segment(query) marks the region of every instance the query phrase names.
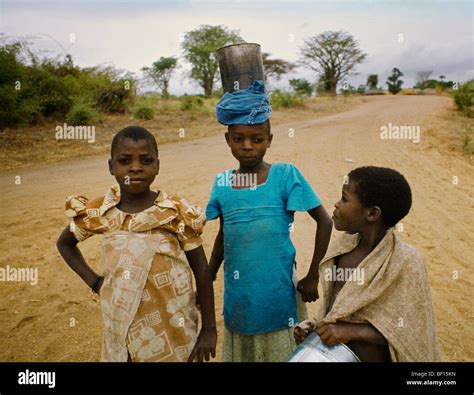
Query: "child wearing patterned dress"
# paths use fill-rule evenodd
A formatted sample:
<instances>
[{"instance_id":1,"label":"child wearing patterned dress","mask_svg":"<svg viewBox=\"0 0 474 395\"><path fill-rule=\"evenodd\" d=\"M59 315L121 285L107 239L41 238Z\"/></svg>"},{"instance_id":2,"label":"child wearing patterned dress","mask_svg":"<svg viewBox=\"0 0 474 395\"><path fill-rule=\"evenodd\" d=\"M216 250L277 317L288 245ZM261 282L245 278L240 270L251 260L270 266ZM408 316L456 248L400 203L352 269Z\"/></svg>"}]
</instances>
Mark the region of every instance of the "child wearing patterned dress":
<instances>
[{"instance_id":1,"label":"child wearing patterned dress","mask_svg":"<svg viewBox=\"0 0 474 395\"><path fill-rule=\"evenodd\" d=\"M239 170L228 170L218 174L214 182L206 213L209 219L220 218L220 229L216 238L210 262L213 279L224 260L224 335L223 360L231 362L267 362L288 360L295 347L291 327L304 317L304 305L297 304L297 289L303 302L314 302L318 297L318 265L326 252L332 228L332 221L308 182L295 166L289 163L267 163L263 159L272 139L268 117L271 110L261 81L256 81L249 89L224 94L217 106L217 117L220 123L229 126L225 137L233 155L239 162ZM295 284L295 250L289 235L295 211L307 211L317 224L314 254L307 276Z\"/></svg>"},{"instance_id":2,"label":"child wearing patterned dress","mask_svg":"<svg viewBox=\"0 0 474 395\"><path fill-rule=\"evenodd\" d=\"M66 215L71 218L71 223L63 231L57 242L58 249L66 262L100 297L104 323L104 331L101 360L118 362L133 361L208 361L211 355L215 358L216 330L212 282L202 244L201 235L206 219L200 208L189 204L185 199L168 195L163 191L154 192L149 188L159 171L158 150L155 137L143 127L130 126L120 131L112 141L109 169L118 184L111 187L104 196L91 200L81 196L70 196L66 202ZM103 234L103 275L99 276L88 266L76 245L80 242L95 234ZM192 273L195 277L202 317L202 327L198 336L198 313L192 282Z\"/></svg>"}]
</instances>

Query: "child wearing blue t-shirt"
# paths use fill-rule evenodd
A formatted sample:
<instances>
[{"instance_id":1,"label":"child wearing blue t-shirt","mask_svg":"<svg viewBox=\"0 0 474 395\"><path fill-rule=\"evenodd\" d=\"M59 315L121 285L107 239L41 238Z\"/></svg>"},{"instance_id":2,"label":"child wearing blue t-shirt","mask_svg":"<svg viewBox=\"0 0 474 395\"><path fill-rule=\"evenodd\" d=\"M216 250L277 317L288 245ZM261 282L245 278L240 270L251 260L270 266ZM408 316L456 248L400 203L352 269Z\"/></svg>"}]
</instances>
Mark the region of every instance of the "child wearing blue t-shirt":
<instances>
[{"instance_id":1,"label":"child wearing blue t-shirt","mask_svg":"<svg viewBox=\"0 0 474 395\"><path fill-rule=\"evenodd\" d=\"M211 275L215 278L220 266L224 260L224 337L223 360L248 362L259 361L286 361L295 348L291 327L304 317L298 316L297 301L294 279L295 264L295 249L290 238L290 227L294 220L294 211L307 211L318 224L313 258L307 276L298 282L297 288L304 302L314 302L318 297L318 266L326 252L332 228L332 221L316 195L303 176L294 165L287 163L267 163L263 159L272 138L268 116L271 110L261 82L257 81L249 89L225 94L217 105L217 119L229 127L225 136L232 153L239 162L239 170L227 170L218 174L214 182L206 213L209 220L220 217L220 229L216 238L210 261Z\"/></svg>"}]
</instances>

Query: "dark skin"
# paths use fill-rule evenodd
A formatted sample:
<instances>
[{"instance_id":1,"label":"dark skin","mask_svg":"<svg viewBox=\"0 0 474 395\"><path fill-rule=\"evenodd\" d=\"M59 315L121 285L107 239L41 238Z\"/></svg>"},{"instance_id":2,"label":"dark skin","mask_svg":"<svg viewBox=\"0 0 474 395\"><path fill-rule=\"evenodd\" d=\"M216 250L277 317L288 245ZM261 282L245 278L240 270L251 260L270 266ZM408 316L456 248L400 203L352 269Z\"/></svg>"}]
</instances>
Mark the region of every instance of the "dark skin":
<instances>
[{"instance_id":1,"label":"dark skin","mask_svg":"<svg viewBox=\"0 0 474 395\"><path fill-rule=\"evenodd\" d=\"M333 215L334 225L337 230L346 232L350 234L360 233L360 241L356 248L349 252L336 258L335 263L338 268L355 268L364 260L383 238L387 230L381 215L381 211L378 206L370 207L364 207L361 203L356 192L356 183L350 180L348 184L343 186L341 199L336 203ZM294 333L296 341L301 342L314 328L325 343L331 346L341 343L346 343L363 362L390 362L390 357L387 341L375 327L369 323L351 323L339 321L333 324L311 324L307 331L297 327ZM335 281L329 305L330 311L338 294L344 285L345 281Z\"/></svg>"},{"instance_id":2,"label":"dark skin","mask_svg":"<svg viewBox=\"0 0 474 395\"><path fill-rule=\"evenodd\" d=\"M151 190L150 186L159 172L159 160L156 152L148 141L144 140L135 141L128 138L120 140L109 162L110 173L114 176L120 186L121 200L116 207L122 211L131 214L140 212L152 206L159 193ZM200 296L202 327L195 346L190 355L188 361L209 361L210 357L215 357L215 353L217 338L212 280L203 248L201 246L190 251L185 251L188 262L195 277L197 290ZM100 276L89 267L77 246L78 242L68 225L57 240L57 248L66 262L83 280L90 288ZM103 281L103 277L97 288L99 293Z\"/></svg>"},{"instance_id":3,"label":"dark skin","mask_svg":"<svg viewBox=\"0 0 474 395\"><path fill-rule=\"evenodd\" d=\"M226 141L233 155L239 162L239 169L234 172L239 173L257 174L257 185L264 184L267 179L271 165L263 160L267 150L271 144L273 136L270 132L269 125L263 124L256 125L234 125L230 126L225 136ZM300 293L304 302L315 302L319 297L317 288L319 280L319 263L325 255L329 242L332 229L332 221L328 214L322 205L308 211L308 214L317 222L317 232L315 238L315 243L312 261L308 272L306 276L298 282L297 289ZM224 250L223 219L224 218L220 217L220 228L216 237L210 261L210 269L214 281L224 258Z\"/></svg>"}]
</instances>

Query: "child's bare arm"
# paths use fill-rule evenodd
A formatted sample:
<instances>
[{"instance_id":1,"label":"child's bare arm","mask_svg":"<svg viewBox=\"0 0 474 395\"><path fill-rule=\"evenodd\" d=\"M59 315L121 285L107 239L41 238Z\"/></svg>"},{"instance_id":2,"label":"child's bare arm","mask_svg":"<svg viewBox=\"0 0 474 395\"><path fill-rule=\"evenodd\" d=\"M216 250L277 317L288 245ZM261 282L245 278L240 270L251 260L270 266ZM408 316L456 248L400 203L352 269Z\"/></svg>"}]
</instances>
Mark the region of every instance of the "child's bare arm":
<instances>
[{"instance_id":1,"label":"child's bare arm","mask_svg":"<svg viewBox=\"0 0 474 395\"><path fill-rule=\"evenodd\" d=\"M93 271L86 263L80 251L77 247L78 241L70 230L68 225L63 231L57 241L56 245L61 255L66 262L83 280L91 289L95 284L97 292L99 291L102 284L103 278L101 282L96 284L100 276Z\"/></svg>"},{"instance_id":2,"label":"child's bare arm","mask_svg":"<svg viewBox=\"0 0 474 395\"><path fill-rule=\"evenodd\" d=\"M359 326L358 330L356 333L356 340L362 340L371 343L375 344L384 345L388 343L386 339L374 326L370 324L353 324Z\"/></svg>"},{"instance_id":3,"label":"child's bare arm","mask_svg":"<svg viewBox=\"0 0 474 395\"><path fill-rule=\"evenodd\" d=\"M331 346L341 343L345 343L356 340L359 341L363 341L374 344L383 345L387 344L387 340L385 338L374 326L369 323L358 323L338 322L334 324L318 324L316 330L323 341L327 344Z\"/></svg>"},{"instance_id":4,"label":"child's bare arm","mask_svg":"<svg viewBox=\"0 0 474 395\"><path fill-rule=\"evenodd\" d=\"M317 300L319 296L318 294L317 287L319 279L319 264L326 253L329 243L332 230L332 221L324 207L321 205L308 211L308 213L317 223L317 230L315 238L315 243L313 256L309 271L305 278L304 278L298 282L298 290L301 294L304 302L312 302Z\"/></svg>"},{"instance_id":5,"label":"child's bare arm","mask_svg":"<svg viewBox=\"0 0 474 395\"><path fill-rule=\"evenodd\" d=\"M212 280L204 250L202 246L186 252L185 253L196 280L197 293L199 296L199 303L201 307L202 323L202 328L195 346L189 357L188 361L192 361L197 357L198 361L209 360L211 355L215 358L215 353L217 337L215 316L214 299Z\"/></svg>"},{"instance_id":6,"label":"child's bare arm","mask_svg":"<svg viewBox=\"0 0 474 395\"><path fill-rule=\"evenodd\" d=\"M224 238L223 233L223 220L222 215L219 219L220 223L220 227L217 235L215 241L213 249L210 260L209 265L211 276L213 281L215 281L218 271L223 261L224 257L224 246L223 242Z\"/></svg>"}]
</instances>

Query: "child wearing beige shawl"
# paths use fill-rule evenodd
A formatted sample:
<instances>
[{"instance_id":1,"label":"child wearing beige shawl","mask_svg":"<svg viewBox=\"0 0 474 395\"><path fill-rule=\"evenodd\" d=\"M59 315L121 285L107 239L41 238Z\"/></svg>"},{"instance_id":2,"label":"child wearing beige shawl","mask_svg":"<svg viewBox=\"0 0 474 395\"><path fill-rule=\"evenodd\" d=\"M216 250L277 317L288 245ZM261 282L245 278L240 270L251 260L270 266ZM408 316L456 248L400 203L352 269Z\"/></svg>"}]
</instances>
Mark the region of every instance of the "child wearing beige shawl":
<instances>
[{"instance_id":1,"label":"child wearing beige shawl","mask_svg":"<svg viewBox=\"0 0 474 395\"><path fill-rule=\"evenodd\" d=\"M415 248L403 242L395 232L394 226L409 212L411 205L411 190L405 178L395 170L377 167L364 167L353 170L347 177L343 187L341 200L336 203L333 217L335 229L346 232L330 245L328 252L320 264L320 276L322 284L322 302L315 320L304 321L295 327L294 334L297 342L301 342L312 330L316 330L323 341L329 345L344 343L363 361L384 362L440 361L440 357L430 290L426 271L420 254Z\"/></svg>"}]
</instances>

